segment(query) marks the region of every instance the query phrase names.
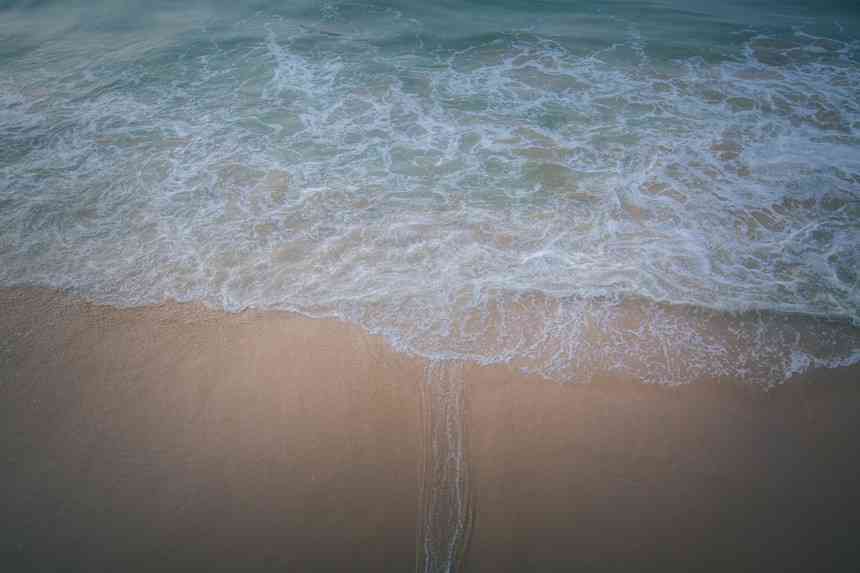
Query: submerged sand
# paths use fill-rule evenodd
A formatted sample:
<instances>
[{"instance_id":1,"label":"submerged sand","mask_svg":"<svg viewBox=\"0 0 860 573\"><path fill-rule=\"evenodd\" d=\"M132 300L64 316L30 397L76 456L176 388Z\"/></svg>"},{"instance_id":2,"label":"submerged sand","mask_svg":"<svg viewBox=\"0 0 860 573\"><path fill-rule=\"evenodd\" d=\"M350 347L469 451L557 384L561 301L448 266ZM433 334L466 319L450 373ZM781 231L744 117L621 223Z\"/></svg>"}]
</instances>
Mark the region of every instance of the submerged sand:
<instances>
[{"instance_id":1,"label":"submerged sand","mask_svg":"<svg viewBox=\"0 0 860 573\"><path fill-rule=\"evenodd\" d=\"M193 304L169 303L131 310L94 305L58 292L36 289L1 289L0 302L0 565L7 571L410 571L423 556L417 538L425 509L419 484L427 484L426 362L394 352L385 342L353 325L277 312L222 313ZM462 565L464 571L665 571L858 570L860 554L854 543L858 524L860 461L860 368L816 371L765 392L733 381L670 388L605 378L588 385L566 385L525 377L509 367L462 367L471 520Z\"/></svg>"}]
</instances>

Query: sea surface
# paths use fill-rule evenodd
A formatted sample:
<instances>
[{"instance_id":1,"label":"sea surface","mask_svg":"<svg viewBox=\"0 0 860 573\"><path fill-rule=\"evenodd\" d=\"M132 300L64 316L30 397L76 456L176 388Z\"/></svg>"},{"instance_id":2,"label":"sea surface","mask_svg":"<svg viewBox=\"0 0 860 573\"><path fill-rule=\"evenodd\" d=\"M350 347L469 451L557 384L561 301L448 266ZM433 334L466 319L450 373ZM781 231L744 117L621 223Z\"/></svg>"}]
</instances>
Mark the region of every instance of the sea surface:
<instances>
[{"instance_id":1,"label":"sea surface","mask_svg":"<svg viewBox=\"0 0 860 573\"><path fill-rule=\"evenodd\" d=\"M562 381L587 381L599 370L669 385L722 376L771 385L811 367L860 363L860 10L854 2L782 1L465 1L319 2L315 1L0 1L0 286L42 286L69 290L99 302L129 307L168 300L199 301L224 310L282 309L355 321L405 351L432 358L503 362Z\"/></svg>"}]
</instances>

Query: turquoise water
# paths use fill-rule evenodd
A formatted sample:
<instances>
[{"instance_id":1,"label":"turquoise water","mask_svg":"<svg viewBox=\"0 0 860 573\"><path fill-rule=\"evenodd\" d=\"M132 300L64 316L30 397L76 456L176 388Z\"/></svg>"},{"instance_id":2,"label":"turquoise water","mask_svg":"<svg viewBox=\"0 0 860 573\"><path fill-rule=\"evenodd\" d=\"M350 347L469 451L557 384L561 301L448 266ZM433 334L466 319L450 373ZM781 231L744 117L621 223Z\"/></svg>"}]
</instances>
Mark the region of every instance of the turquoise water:
<instances>
[{"instance_id":1,"label":"turquoise water","mask_svg":"<svg viewBox=\"0 0 860 573\"><path fill-rule=\"evenodd\" d=\"M842 365L860 361L860 12L849 3L736 2L715 8L712 2L109 2L0 2L0 285L54 286L119 306L192 299L226 309L277 308L356 321L402 349L429 357L504 361L562 380L585 380L595 371L616 370L651 382L680 383L711 376L732 376L770 384L815 365Z\"/></svg>"}]
</instances>

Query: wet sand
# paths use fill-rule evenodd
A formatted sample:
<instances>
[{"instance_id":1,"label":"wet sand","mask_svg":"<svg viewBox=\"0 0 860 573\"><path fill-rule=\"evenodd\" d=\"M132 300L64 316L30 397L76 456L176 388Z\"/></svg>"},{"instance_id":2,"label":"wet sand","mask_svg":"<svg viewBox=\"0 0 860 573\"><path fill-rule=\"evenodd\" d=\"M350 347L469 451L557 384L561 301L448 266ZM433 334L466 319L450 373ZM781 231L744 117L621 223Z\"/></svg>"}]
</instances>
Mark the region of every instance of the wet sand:
<instances>
[{"instance_id":1,"label":"wet sand","mask_svg":"<svg viewBox=\"0 0 860 573\"><path fill-rule=\"evenodd\" d=\"M7 571L407 571L415 569L425 436L424 361L394 353L383 340L351 325L276 312L220 313L195 305L174 303L136 309L118 309L90 304L60 293L35 289L3 289L0 296L0 563ZM509 368L465 366L462 373L472 518L463 571L667 571L858 570L860 551L854 542L860 521L860 447L860 368L814 372L766 392L727 381L668 388L606 378L589 385L563 385L520 375Z\"/></svg>"}]
</instances>

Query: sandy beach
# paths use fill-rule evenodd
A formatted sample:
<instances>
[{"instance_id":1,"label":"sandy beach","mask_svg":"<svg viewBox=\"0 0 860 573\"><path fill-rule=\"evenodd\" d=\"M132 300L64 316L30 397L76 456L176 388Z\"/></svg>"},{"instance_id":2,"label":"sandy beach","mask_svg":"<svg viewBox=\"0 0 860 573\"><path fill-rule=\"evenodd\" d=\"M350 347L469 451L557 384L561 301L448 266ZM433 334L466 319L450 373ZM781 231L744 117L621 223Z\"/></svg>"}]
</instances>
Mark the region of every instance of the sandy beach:
<instances>
[{"instance_id":1,"label":"sandy beach","mask_svg":"<svg viewBox=\"0 0 860 573\"><path fill-rule=\"evenodd\" d=\"M527 1L315 0L228 2L221 0L0 0L0 573L368 572L463 573L679 573L860 572L860 2Z\"/></svg>"},{"instance_id":2,"label":"sandy beach","mask_svg":"<svg viewBox=\"0 0 860 573\"><path fill-rule=\"evenodd\" d=\"M223 313L192 304L169 303L131 310L94 305L54 290L0 289L0 559L6 571L413 571L421 553L417 538L426 447L426 400L422 400L426 363L394 352L384 341L348 324L276 312ZM462 571L668 571L857 570L860 554L854 542L858 524L860 457L860 368L814 371L767 391L730 382L663 387L607 378L582 386L526 377L507 367L464 365L462 375L471 516Z\"/></svg>"}]
</instances>

